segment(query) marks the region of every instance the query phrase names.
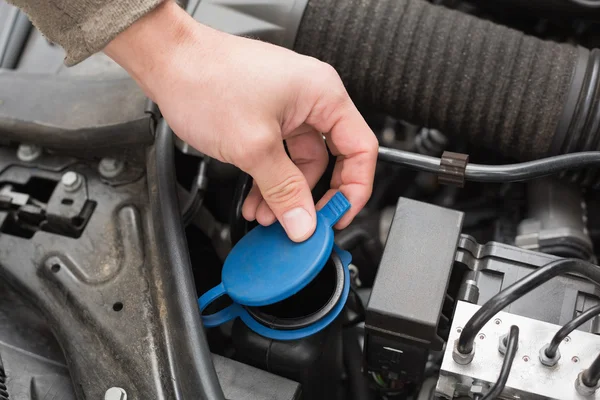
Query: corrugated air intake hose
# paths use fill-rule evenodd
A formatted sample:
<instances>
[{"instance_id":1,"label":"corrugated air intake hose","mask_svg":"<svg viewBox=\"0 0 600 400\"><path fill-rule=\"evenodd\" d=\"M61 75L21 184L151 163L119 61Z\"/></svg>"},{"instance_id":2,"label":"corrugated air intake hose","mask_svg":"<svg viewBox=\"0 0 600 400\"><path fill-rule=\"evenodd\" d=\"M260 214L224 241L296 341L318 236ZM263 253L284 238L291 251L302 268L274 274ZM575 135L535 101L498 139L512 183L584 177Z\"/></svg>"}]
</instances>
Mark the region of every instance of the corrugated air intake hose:
<instances>
[{"instance_id":1,"label":"corrugated air intake hose","mask_svg":"<svg viewBox=\"0 0 600 400\"><path fill-rule=\"evenodd\" d=\"M519 159L533 159L560 153L600 149L600 52L541 40L484 20L420 0L310 0L301 21L294 50L317 58L334 65L356 103L391 114L406 121L440 130L450 135L466 137L473 143ZM591 184L600 181L592 169L575 175L579 180Z\"/></svg>"}]
</instances>

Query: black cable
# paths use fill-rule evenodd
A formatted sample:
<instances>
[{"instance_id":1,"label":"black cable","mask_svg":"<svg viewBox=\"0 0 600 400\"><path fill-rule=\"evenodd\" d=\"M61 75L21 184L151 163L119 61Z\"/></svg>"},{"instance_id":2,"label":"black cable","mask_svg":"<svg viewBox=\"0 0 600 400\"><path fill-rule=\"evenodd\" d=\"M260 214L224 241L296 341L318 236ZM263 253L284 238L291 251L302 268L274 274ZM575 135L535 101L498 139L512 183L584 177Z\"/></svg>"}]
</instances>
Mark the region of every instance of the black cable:
<instances>
[{"instance_id":1,"label":"black cable","mask_svg":"<svg viewBox=\"0 0 600 400\"><path fill-rule=\"evenodd\" d=\"M467 164L464 178L468 181L500 183L517 182L535 179L569 170L582 168L600 164L600 152L582 152L562 155L521 163L496 166L473 164ZM385 161L426 172L439 173L440 162L439 158L388 148L379 147L379 159Z\"/></svg>"},{"instance_id":2,"label":"black cable","mask_svg":"<svg viewBox=\"0 0 600 400\"><path fill-rule=\"evenodd\" d=\"M241 172L234 194L233 205L229 220L230 224L230 237L233 246L248 232L248 223L244 218L242 214L242 207L245 200L252 187L253 181L252 177L248 173Z\"/></svg>"},{"instance_id":3,"label":"black cable","mask_svg":"<svg viewBox=\"0 0 600 400\"><path fill-rule=\"evenodd\" d=\"M559 259L548 264L543 267L538 269L494 296L483 305L469 320L465 325L458 340L457 350L462 354L469 354L473 349L473 344L475 339L479 332L490 319L500 311L513 302L537 287L555 277L561 274L568 273L577 273L594 282L600 285L600 267L585 261L577 259Z\"/></svg>"},{"instance_id":4,"label":"black cable","mask_svg":"<svg viewBox=\"0 0 600 400\"><path fill-rule=\"evenodd\" d=\"M581 378L581 382L588 387L593 388L597 386L600 379L600 355L598 355L592 363L587 369L583 371Z\"/></svg>"},{"instance_id":5,"label":"black cable","mask_svg":"<svg viewBox=\"0 0 600 400\"><path fill-rule=\"evenodd\" d=\"M498 379L489 392L480 400L490 400L497 399L504 389L510 373L516 353L518 349L519 329L517 326L513 325L510 329L507 347L500 373Z\"/></svg>"},{"instance_id":6,"label":"black cable","mask_svg":"<svg viewBox=\"0 0 600 400\"><path fill-rule=\"evenodd\" d=\"M366 376L362 372L363 358L363 354L361 349L356 331L351 329L347 329L343 331L343 359L347 374L348 374L348 381L350 388L350 398L354 400L369 400L373 398Z\"/></svg>"},{"instance_id":7,"label":"black cable","mask_svg":"<svg viewBox=\"0 0 600 400\"><path fill-rule=\"evenodd\" d=\"M560 345L565 338L572 332L583 324L596 316L600 315L600 304L585 311L575 318L570 321L561 328L554 336L545 351L545 355L550 358L554 358Z\"/></svg>"},{"instance_id":8,"label":"black cable","mask_svg":"<svg viewBox=\"0 0 600 400\"><path fill-rule=\"evenodd\" d=\"M206 179L206 175L208 162L206 158L203 158L200 163L198 168L198 172L192 184L190 191L190 195L183 209L182 218L184 227L187 227L191 222L202 206L204 198L207 183Z\"/></svg>"},{"instance_id":9,"label":"black cable","mask_svg":"<svg viewBox=\"0 0 600 400\"><path fill-rule=\"evenodd\" d=\"M178 340L187 343L188 356L194 361L185 367L194 372L189 374L199 381L199 388L203 391L195 397L205 400L224 400L224 396L215 370L198 309L191 265L176 189L176 183L174 157L173 133L163 118L158 124L155 141L156 179L159 212L155 215L159 216L160 220L153 223L159 224L165 244L166 256L168 263L165 268L171 267L172 282L168 284L173 287L174 293L181 298L182 325L179 329L179 336Z\"/></svg>"}]
</instances>

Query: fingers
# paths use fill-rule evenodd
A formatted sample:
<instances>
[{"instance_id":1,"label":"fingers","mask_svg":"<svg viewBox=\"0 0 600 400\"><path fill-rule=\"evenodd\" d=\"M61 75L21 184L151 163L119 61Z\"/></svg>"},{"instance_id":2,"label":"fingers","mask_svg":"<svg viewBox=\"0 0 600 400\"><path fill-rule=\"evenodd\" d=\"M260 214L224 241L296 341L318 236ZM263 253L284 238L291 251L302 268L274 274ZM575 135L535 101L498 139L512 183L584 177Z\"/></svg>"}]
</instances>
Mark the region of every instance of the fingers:
<instances>
[{"instance_id":1,"label":"fingers","mask_svg":"<svg viewBox=\"0 0 600 400\"><path fill-rule=\"evenodd\" d=\"M247 171L254 179L266 204L281 223L291 240L298 242L304 241L313 234L316 224L316 215L314 203L308 183L303 173L292 161L285 152L283 145L279 138L278 145L273 144L268 150L262 153L262 157L258 158ZM252 206L256 201L257 195L253 195L248 206L244 205L245 210L244 217L250 216ZM258 209L255 214L258 222L268 222Z\"/></svg>"},{"instance_id":2,"label":"fingers","mask_svg":"<svg viewBox=\"0 0 600 400\"><path fill-rule=\"evenodd\" d=\"M378 152L378 143L375 136L350 99L338 77L339 85L336 90L329 89L321 96L306 120L309 124L319 131L325 132L328 146L337 159L331 182L332 189L337 189L343 193L351 203L352 207L335 227L340 228L345 228L366 204L371 194ZM330 192L316 205L319 209L333 194L335 190Z\"/></svg>"},{"instance_id":3,"label":"fingers","mask_svg":"<svg viewBox=\"0 0 600 400\"><path fill-rule=\"evenodd\" d=\"M288 151L293 162L304 175L311 190L316 185L326 169L329 161L329 157L323 136L308 125L302 125L290 134L286 142ZM244 217L250 220L256 219L261 225L269 225L276 221L275 215L267 203L263 198L258 188L254 186L247 199L244 205L243 212Z\"/></svg>"}]
</instances>

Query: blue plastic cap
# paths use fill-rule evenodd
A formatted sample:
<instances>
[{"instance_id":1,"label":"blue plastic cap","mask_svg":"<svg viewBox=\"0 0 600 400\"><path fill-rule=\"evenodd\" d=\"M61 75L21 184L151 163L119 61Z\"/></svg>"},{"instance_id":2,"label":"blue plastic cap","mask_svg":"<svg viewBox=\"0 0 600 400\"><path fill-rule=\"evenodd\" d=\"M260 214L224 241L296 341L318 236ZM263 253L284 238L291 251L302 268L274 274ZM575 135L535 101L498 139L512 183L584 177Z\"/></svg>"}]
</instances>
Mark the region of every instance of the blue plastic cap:
<instances>
[{"instance_id":1,"label":"blue plastic cap","mask_svg":"<svg viewBox=\"0 0 600 400\"><path fill-rule=\"evenodd\" d=\"M350 283L348 265L352 259L349 253L338 248L333 243L334 236L333 227L350 207L348 200L339 191L317 214L317 225L314 234L303 243L296 243L290 240L280 224L276 223L268 227L259 226L251 231L238 242L226 259L222 273L222 282L201 296L198 302L202 311L217 298L227 295L233 300L234 304L214 314L201 317L206 327L217 326L238 317L249 327L259 334L277 340L293 340L311 335L325 328L337 317L343 308L349 292ZM249 315L243 306L260 306L269 305L285 299L297 293L316 277L326 264L333 250L339 255L344 267L344 288L339 302L330 313L312 325L296 330L275 330L260 324Z\"/></svg>"},{"instance_id":2,"label":"blue plastic cap","mask_svg":"<svg viewBox=\"0 0 600 400\"><path fill-rule=\"evenodd\" d=\"M351 206L342 193L337 192L317 214L317 226L312 236L304 242L296 243L289 239L280 223L275 223L269 227L259 226L252 230L236 244L226 259L222 272L222 283L201 297L201 302L205 306L221 294L227 294L235 303L246 306L263 306L272 304L292 296L303 288L316 277L326 263L332 251L334 233L333 226Z\"/></svg>"},{"instance_id":3,"label":"blue plastic cap","mask_svg":"<svg viewBox=\"0 0 600 400\"><path fill-rule=\"evenodd\" d=\"M333 226L351 206L344 196L338 192L317 214L317 226L312 236L304 242L296 243L289 239L280 223L276 223L268 227L258 226L240 240L227 257L222 272L222 283L226 292L233 301L241 305L250 306L262 306L272 304L287 298L298 292L317 276L326 263L332 251L334 234Z\"/></svg>"}]
</instances>

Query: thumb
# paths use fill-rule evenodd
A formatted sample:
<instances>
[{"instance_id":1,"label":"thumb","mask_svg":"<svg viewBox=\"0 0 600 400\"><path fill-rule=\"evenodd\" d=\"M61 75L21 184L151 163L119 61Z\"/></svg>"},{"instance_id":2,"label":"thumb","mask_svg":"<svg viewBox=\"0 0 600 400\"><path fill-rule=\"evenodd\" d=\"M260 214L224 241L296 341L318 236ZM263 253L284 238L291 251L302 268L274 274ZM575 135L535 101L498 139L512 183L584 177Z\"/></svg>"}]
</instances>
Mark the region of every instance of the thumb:
<instances>
[{"instance_id":1,"label":"thumb","mask_svg":"<svg viewBox=\"0 0 600 400\"><path fill-rule=\"evenodd\" d=\"M287 155L281 142L280 146L274 149L247 172L253 177L265 201L284 228L289 238L296 242L301 242L309 238L313 233L316 227L316 214L314 202L308 183L303 174Z\"/></svg>"}]
</instances>

